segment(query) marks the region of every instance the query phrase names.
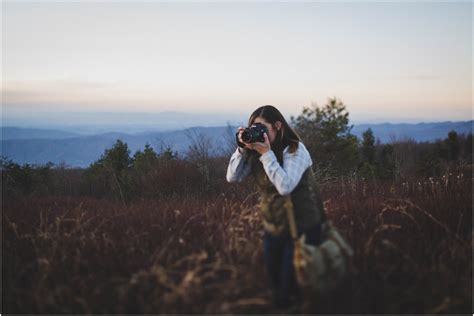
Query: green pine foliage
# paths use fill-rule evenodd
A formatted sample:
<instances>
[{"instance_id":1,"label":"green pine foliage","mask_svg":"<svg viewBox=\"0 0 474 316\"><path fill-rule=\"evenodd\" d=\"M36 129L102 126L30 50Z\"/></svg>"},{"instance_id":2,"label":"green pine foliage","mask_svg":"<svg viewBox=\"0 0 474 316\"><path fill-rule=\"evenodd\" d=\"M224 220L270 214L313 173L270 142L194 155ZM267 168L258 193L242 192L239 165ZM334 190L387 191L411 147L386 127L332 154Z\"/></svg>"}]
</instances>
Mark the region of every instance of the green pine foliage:
<instances>
[{"instance_id":1,"label":"green pine foliage","mask_svg":"<svg viewBox=\"0 0 474 316\"><path fill-rule=\"evenodd\" d=\"M311 107L304 107L301 114L295 118L291 116L291 123L306 145L313 159L316 172L324 177L329 177L348 174L355 171L359 162L358 141L356 136L351 133L352 125L349 125L349 114L344 103L336 98L330 98L324 106L320 107L313 103Z\"/></svg>"}]
</instances>

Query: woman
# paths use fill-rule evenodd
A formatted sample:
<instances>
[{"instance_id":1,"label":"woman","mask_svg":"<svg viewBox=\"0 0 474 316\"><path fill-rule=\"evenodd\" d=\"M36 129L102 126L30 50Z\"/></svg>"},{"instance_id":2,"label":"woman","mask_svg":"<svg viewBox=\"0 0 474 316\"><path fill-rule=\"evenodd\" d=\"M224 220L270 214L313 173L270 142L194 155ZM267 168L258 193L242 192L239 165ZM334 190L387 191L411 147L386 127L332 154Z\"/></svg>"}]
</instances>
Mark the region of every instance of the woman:
<instances>
[{"instance_id":1,"label":"woman","mask_svg":"<svg viewBox=\"0 0 474 316\"><path fill-rule=\"evenodd\" d=\"M244 128L238 127L238 139L245 147L238 147L232 156L227 171L227 182L239 182L252 173L260 194L260 204L264 228L264 256L273 296L274 303L279 307L288 307L294 299L300 298L293 265L293 243L290 234L285 200L290 196L293 206L298 235L304 233L308 244L318 245L321 241L321 225L326 219L325 213L313 175L311 167L312 161L309 153L297 134L292 130L279 110L269 104L255 110L250 117L248 123L249 127L259 122L267 127L268 133L264 133L264 142L246 143L241 139Z\"/></svg>"}]
</instances>

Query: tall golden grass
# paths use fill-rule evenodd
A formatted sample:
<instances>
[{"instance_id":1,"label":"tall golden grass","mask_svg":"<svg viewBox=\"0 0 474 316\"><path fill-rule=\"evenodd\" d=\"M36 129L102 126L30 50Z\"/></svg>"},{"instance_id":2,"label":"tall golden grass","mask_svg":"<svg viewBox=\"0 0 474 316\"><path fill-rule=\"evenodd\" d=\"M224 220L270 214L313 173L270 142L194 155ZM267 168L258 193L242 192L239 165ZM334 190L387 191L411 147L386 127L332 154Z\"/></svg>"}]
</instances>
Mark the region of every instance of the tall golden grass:
<instances>
[{"instance_id":1,"label":"tall golden grass","mask_svg":"<svg viewBox=\"0 0 474 316\"><path fill-rule=\"evenodd\" d=\"M3 313L269 313L278 311L272 306L264 268L261 237L263 233L258 207L258 196L252 192L252 186L226 184L218 193L202 195L184 193L180 196L138 199L129 204L91 197L65 196L33 196L22 199L7 199L3 201L2 225ZM345 179L324 183L321 188L328 217L347 239L355 250L351 280L323 306L313 306L312 312L363 313L472 313L471 285L473 237L472 228L472 179L458 174L448 174L443 177L399 183Z\"/></svg>"}]
</instances>

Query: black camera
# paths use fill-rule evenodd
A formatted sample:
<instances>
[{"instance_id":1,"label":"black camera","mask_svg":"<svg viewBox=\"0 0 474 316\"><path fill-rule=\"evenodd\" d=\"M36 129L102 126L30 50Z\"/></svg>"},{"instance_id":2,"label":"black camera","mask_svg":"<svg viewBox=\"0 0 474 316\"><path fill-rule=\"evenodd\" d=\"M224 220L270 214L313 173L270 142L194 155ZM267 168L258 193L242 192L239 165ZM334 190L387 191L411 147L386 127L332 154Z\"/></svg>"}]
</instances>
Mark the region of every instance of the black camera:
<instances>
[{"instance_id":1,"label":"black camera","mask_svg":"<svg viewBox=\"0 0 474 316\"><path fill-rule=\"evenodd\" d=\"M245 129L242 133L241 137L242 141L247 142L245 143L265 142L264 135L264 133L268 133L268 128L267 130L266 126L261 123L256 123L250 127ZM236 136L237 145L243 148L245 145L239 141L238 137L239 133L237 131Z\"/></svg>"}]
</instances>

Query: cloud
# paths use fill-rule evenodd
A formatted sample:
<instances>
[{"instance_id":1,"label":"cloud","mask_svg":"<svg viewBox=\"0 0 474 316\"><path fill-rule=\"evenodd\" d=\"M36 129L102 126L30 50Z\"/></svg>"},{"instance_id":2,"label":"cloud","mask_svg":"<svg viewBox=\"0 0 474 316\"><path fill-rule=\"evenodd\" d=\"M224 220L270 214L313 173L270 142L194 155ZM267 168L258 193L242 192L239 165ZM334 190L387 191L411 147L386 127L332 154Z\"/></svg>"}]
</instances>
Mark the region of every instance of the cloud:
<instances>
[{"instance_id":1,"label":"cloud","mask_svg":"<svg viewBox=\"0 0 474 316\"><path fill-rule=\"evenodd\" d=\"M113 104L119 104L121 100L127 99L124 95L124 85L116 83L112 83L66 79L64 80L38 81L23 81L5 82L2 87L3 102L7 107L20 108L37 108L62 109L66 106L70 107L87 106L109 106Z\"/></svg>"},{"instance_id":2,"label":"cloud","mask_svg":"<svg viewBox=\"0 0 474 316\"><path fill-rule=\"evenodd\" d=\"M67 95L73 95L106 89L109 86L104 83L87 81L61 80L54 80L52 81L16 81L4 82L1 89L3 96L5 102L12 103L30 101L41 101L45 99L54 99L64 97Z\"/></svg>"}]
</instances>

